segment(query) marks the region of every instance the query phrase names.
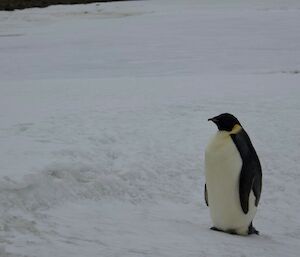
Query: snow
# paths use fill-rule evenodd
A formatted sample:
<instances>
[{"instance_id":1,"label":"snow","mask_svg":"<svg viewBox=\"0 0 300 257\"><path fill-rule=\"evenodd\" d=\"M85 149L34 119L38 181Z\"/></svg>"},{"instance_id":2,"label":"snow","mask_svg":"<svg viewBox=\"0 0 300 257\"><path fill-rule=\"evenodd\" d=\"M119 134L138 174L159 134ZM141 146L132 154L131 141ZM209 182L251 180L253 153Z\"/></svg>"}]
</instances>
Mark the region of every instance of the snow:
<instances>
[{"instance_id":1,"label":"snow","mask_svg":"<svg viewBox=\"0 0 300 257\"><path fill-rule=\"evenodd\" d=\"M300 222L299 155L300 91L299 87L300 55L300 5L298 1L227 1L159 1L154 0L53 7L0 13L0 237L0 256L36 257L63 256L181 256L273 256L299 256ZM206 144L217 129L206 120L222 112L231 112L237 116L250 136L261 160L263 169L263 193L254 224L262 235L245 237L227 235L209 230L211 223L203 195L204 185L203 155Z\"/></svg>"}]
</instances>

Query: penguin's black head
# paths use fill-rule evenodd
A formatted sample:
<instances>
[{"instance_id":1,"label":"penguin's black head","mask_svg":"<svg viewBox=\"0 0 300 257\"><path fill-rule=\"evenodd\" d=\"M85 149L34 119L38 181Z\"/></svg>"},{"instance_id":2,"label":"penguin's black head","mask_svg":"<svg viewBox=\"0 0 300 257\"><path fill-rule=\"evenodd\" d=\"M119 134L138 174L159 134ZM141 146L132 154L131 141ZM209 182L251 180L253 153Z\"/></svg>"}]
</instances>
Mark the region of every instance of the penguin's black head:
<instances>
[{"instance_id":1,"label":"penguin's black head","mask_svg":"<svg viewBox=\"0 0 300 257\"><path fill-rule=\"evenodd\" d=\"M213 121L217 126L220 131L232 131L233 128L236 124L241 125L237 118L231 114L227 113L223 113L215 117L208 119L208 121Z\"/></svg>"}]
</instances>

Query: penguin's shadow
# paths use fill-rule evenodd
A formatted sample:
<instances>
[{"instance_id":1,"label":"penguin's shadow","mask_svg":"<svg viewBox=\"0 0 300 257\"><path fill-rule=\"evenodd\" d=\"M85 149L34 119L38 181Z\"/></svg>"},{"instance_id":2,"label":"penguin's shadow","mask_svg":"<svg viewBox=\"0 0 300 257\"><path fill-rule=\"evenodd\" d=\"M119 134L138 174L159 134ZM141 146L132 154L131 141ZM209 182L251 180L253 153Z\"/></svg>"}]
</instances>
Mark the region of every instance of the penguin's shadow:
<instances>
[{"instance_id":1,"label":"penguin's shadow","mask_svg":"<svg viewBox=\"0 0 300 257\"><path fill-rule=\"evenodd\" d=\"M273 239L271 235L265 234L256 234L244 235L240 235L236 233L229 231L228 232L216 229L212 227L212 228L208 229L213 233L225 235L227 234L229 236L233 236L237 238L242 238L254 240L258 239L259 241L264 240L262 241L267 241L271 243L277 243L277 241Z\"/></svg>"}]
</instances>

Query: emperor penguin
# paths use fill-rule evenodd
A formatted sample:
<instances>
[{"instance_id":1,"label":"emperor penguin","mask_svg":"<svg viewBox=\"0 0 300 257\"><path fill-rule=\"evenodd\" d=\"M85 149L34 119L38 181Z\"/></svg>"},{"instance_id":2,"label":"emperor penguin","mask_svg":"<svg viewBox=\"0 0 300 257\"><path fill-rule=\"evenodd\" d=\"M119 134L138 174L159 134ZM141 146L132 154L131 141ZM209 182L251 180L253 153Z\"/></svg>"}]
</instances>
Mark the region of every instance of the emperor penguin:
<instances>
[{"instance_id":1,"label":"emperor penguin","mask_svg":"<svg viewBox=\"0 0 300 257\"><path fill-rule=\"evenodd\" d=\"M205 152L205 199L206 203L209 208L213 225L214 226L210 229L239 235L259 234L252 224L260 198L262 186L262 172L259 159L248 135L236 117L228 113L224 113L207 120L216 123L218 130L207 146Z\"/></svg>"}]
</instances>

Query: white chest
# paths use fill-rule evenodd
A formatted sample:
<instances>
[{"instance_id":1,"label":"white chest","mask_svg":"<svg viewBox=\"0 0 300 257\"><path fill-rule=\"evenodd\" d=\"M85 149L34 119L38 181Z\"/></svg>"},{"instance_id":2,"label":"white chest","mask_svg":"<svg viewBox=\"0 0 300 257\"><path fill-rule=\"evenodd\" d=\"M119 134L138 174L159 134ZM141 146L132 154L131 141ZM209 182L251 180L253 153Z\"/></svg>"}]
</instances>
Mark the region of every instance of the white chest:
<instances>
[{"instance_id":1,"label":"white chest","mask_svg":"<svg viewBox=\"0 0 300 257\"><path fill-rule=\"evenodd\" d=\"M222 131L217 133L212 139L206 148L205 157L206 178L215 184L221 184L223 185L227 183L232 184L233 180L239 177L242 165L242 160L238 151L234 143L231 138L230 133Z\"/></svg>"}]
</instances>

